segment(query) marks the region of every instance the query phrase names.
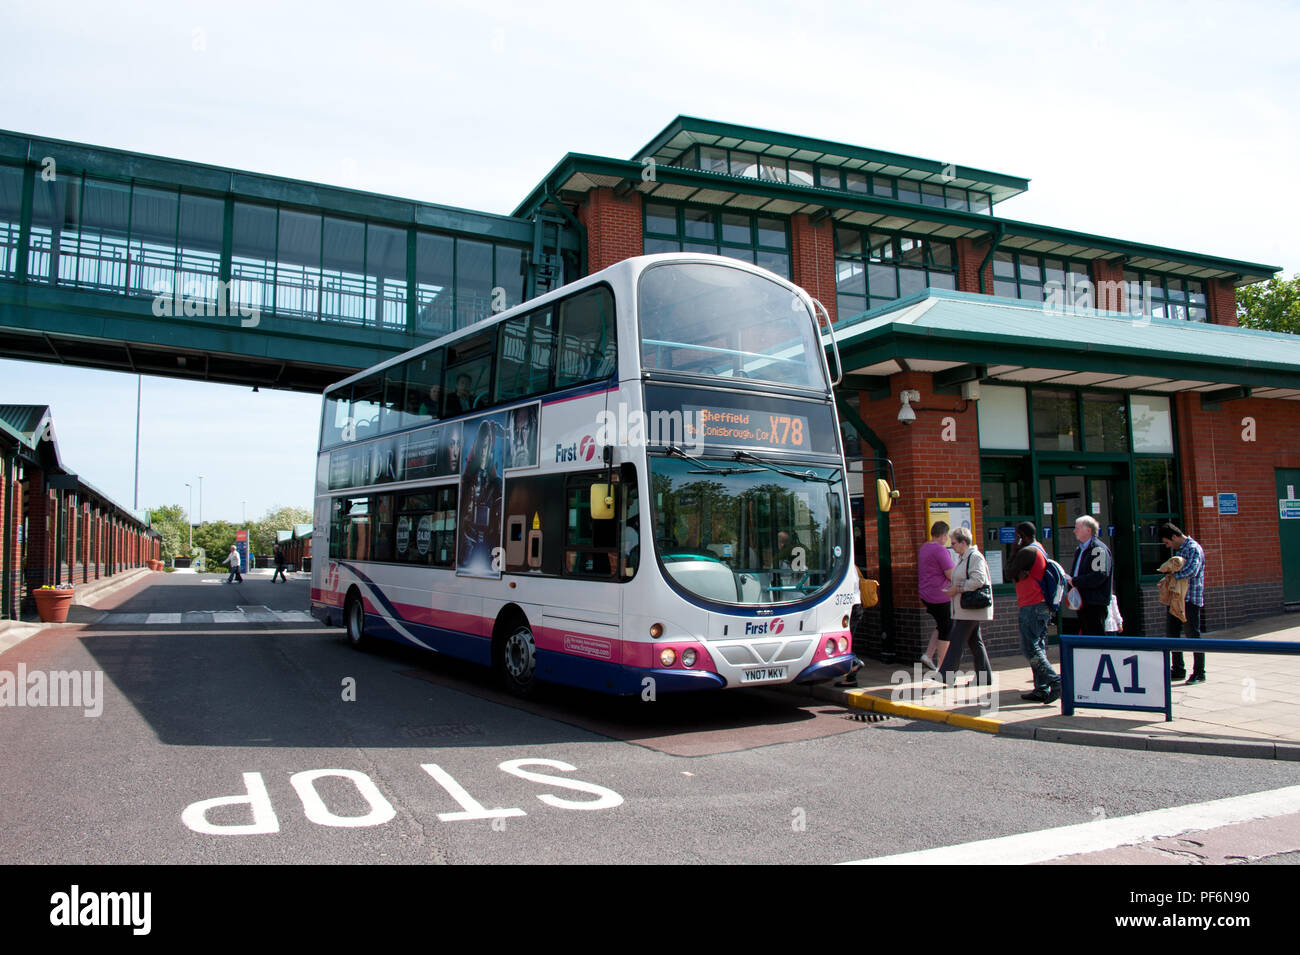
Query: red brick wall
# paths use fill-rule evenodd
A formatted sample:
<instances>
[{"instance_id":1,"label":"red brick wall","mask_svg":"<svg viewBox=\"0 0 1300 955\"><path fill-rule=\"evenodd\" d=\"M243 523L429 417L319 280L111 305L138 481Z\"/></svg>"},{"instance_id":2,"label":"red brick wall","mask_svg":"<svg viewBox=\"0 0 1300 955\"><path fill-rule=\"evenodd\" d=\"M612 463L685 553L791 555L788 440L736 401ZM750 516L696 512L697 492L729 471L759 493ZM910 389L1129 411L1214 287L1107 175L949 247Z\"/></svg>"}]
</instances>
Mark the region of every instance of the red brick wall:
<instances>
[{"instance_id":1,"label":"red brick wall","mask_svg":"<svg viewBox=\"0 0 1300 955\"><path fill-rule=\"evenodd\" d=\"M792 281L820 301L826 308L833 323L837 318L835 280L833 221L829 218L813 226L806 214L797 214L791 217L792 267Z\"/></svg>"},{"instance_id":2,"label":"red brick wall","mask_svg":"<svg viewBox=\"0 0 1300 955\"><path fill-rule=\"evenodd\" d=\"M1226 402L1216 411L1202 410L1199 394L1185 393L1176 396L1185 530L1203 546L1207 561L1206 588L1282 580L1275 468L1300 468L1300 449L1295 438L1300 432L1300 403L1281 400L1251 399ZM1238 494L1238 515L1220 516L1216 507L1202 508L1202 496L1214 496L1223 491ZM1254 418L1256 441L1242 441L1243 419Z\"/></svg>"},{"instance_id":3,"label":"red brick wall","mask_svg":"<svg viewBox=\"0 0 1300 955\"><path fill-rule=\"evenodd\" d=\"M984 258L988 254L989 242L982 242L967 238L957 238L956 243L957 265L957 287L958 291L980 293L979 276L979 267ZM985 294L993 294L992 258L984 269L985 285Z\"/></svg>"},{"instance_id":4,"label":"red brick wall","mask_svg":"<svg viewBox=\"0 0 1300 955\"><path fill-rule=\"evenodd\" d=\"M872 401L864 392L860 400L860 415L884 442L895 469L895 485L901 494L890 511L890 538L895 604L899 607L921 606L917 590L916 557L919 546L928 539L925 509L925 498L950 497L975 499L974 536L978 545L982 540L979 448L976 403L964 403L958 396L935 395L930 374L912 372L891 376L889 397ZM901 424L897 418L901 405L899 395L903 389L919 390L922 400L912 403L918 417L912 425ZM955 421L956 441L943 441L944 419L951 417ZM869 563L876 567L874 523L868 532L867 545L872 552ZM868 487L867 510L874 513L874 495Z\"/></svg>"},{"instance_id":5,"label":"red brick wall","mask_svg":"<svg viewBox=\"0 0 1300 955\"><path fill-rule=\"evenodd\" d=\"M47 524L52 528L53 518L52 494L45 489L43 472L30 467L26 472L29 485L29 497L26 546L27 550L26 571L28 590L56 581L50 579L53 559L50 549L53 539L51 530L47 529Z\"/></svg>"},{"instance_id":6,"label":"red brick wall","mask_svg":"<svg viewBox=\"0 0 1300 955\"><path fill-rule=\"evenodd\" d=\"M1091 263L1091 278L1094 284L1094 308L1115 311L1125 311L1126 307L1122 293L1118 291L1122 286L1123 278L1123 269L1121 265L1097 257Z\"/></svg>"},{"instance_id":7,"label":"red brick wall","mask_svg":"<svg viewBox=\"0 0 1300 955\"><path fill-rule=\"evenodd\" d=\"M1212 279L1207 281L1207 301L1209 312L1209 321L1220 325L1239 326L1237 313L1235 289L1230 282L1219 279Z\"/></svg>"},{"instance_id":8,"label":"red brick wall","mask_svg":"<svg viewBox=\"0 0 1300 955\"><path fill-rule=\"evenodd\" d=\"M642 202L640 193L633 191L621 199L615 198L611 188L598 188L590 191L578 211L578 217L587 231L587 271L591 274L627 258L643 254Z\"/></svg>"}]
</instances>

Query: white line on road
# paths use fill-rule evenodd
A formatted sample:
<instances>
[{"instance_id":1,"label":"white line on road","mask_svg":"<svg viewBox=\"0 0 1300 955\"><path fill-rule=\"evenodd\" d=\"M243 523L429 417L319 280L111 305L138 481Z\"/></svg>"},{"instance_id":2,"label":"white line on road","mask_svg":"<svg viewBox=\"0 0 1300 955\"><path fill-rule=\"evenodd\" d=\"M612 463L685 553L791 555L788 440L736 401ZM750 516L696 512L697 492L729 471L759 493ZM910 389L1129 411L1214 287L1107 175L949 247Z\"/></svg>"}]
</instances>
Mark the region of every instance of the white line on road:
<instances>
[{"instance_id":1,"label":"white line on road","mask_svg":"<svg viewBox=\"0 0 1300 955\"><path fill-rule=\"evenodd\" d=\"M932 849L853 861L845 864L869 865L932 864L1029 864L1081 853L1100 851L1191 831L1212 829L1231 824L1292 814L1300 811L1300 785L1275 790L1141 813L1129 816L1098 820L1074 825Z\"/></svg>"}]
</instances>

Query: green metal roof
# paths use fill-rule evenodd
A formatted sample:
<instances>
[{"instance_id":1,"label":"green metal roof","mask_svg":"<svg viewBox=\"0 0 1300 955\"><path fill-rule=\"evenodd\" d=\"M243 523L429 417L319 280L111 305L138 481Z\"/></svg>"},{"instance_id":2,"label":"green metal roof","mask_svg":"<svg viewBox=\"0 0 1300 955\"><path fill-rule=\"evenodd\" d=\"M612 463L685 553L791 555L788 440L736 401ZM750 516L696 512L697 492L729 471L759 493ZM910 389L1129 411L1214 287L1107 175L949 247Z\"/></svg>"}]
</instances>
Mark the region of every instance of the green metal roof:
<instances>
[{"instance_id":1,"label":"green metal roof","mask_svg":"<svg viewBox=\"0 0 1300 955\"><path fill-rule=\"evenodd\" d=\"M50 410L46 405L0 405L0 428L30 448L35 448L39 434L42 430L42 423L49 418Z\"/></svg>"},{"instance_id":2,"label":"green metal roof","mask_svg":"<svg viewBox=\"0 0 1300 955\"><path fill-rule=\"evenodd\" d=\"M546 203L548 193L568 202L579 202L591 188L634 188L646 199L689 203L782 216L830 212L835 224L953 239L964 237L982 241L997 236L999 247L1086 260L1123 256L1125 268L1149 270L1200 279L1218 278L1240 286L1271 278L1280 267L1099 236L972 212L942 209L838 190L749 178L663 165L656 166L653 180L643 179L644 168L640 162L569 153L556 165L513 213L517 216L529 216Z\"/></svg>"},{"instance_id":3,"label":"green metal roof","mask_svg":"<svg viewBox=\"0 0 1300 955\"><path fill-rule=\"evenodd\" d=\"M638 161L652 156L658 164L671 164L693 145L708 145L794 160L835 166L847 169L988 192L995 203L1027 191L1029 179L880 150L679 115L632 158Z\"/></svg>"},{"instance_id":4,"label":"green metal roof","mask_svg":"<svg viewBox=\"0 0 1300 955\"><path fill-rule=\"evenodd\" d=\"M883 377L905 368L938 373L962 364L986 364L985 381L1066 385L1164 392L1222 390L1225 384L1249 386L1256 397L1300 399L1300 336L1226 326L1145 317L1094 309L1051 310L1040 304L985 295L931 289L836 324L836 336L846 373Z\"/></svg>"}]
</instances>

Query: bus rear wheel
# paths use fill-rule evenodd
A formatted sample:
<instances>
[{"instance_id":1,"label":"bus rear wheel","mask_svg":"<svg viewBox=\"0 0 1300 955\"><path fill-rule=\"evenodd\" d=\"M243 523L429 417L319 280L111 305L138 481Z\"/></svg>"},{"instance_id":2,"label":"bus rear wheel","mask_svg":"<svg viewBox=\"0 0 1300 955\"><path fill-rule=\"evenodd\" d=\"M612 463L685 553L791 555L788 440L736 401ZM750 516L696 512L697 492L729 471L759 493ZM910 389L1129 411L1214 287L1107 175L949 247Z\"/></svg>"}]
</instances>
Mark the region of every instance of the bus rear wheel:
<instances>
[{"instance_id":1,"label":"bus rear wheel","mask_svg":"<svg viewBox=\"0 0 1300 955\"><path fill-rule=\"evenodd\" d=\"M508 690L515 695L523 697L531 696L537 689L536 668L536 647L531 630L525 623L511 629L502 642L498 654L497 662L499 671Z\"/></svg>"},{"instance_id":2,"label":"bus rear wheel","mask_svg":"<svg viewBox=\"0 0 1300 955\"><path fill-rule=\"evenodd\" d=\"M354 591L347 598L344 611L344 622L347 640L352 647L358 649L364 649L368 645L369 639L365 632L364 607L360 596Z\"/></svg>"}]
</instances>

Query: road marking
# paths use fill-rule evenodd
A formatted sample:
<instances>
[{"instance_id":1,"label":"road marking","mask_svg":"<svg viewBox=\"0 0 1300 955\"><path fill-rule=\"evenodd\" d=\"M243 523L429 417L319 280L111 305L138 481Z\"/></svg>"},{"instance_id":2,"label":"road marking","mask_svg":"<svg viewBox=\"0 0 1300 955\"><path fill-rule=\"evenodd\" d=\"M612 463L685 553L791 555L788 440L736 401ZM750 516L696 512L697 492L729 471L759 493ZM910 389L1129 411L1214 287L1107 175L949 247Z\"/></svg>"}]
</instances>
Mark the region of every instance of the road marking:
<instances>
[{"instance_id":1,"label":"road marking","mask_svg":"<svg viewBox=\"0 0 1300 955\"><path fill-rule=\"evenodd\" d=\"M1275 790L1141 813L1129 816L1098 820L1074 825L932 849L853 861L845 864L872 865L929 864L1029 864L1081 853L1100 851L1191 831L1214 829L1231 824L1292 814L1300 811L1300 785Z\"/></svg>"},{"instance_id":2,"label":"road marking","mask_svg":"<svg viewBox=\"0 0 1300 955\"><path fill-rule=\"evenodd\" d=\"M242 608L235 611L199 611L142 613L138 612L107 612L94 622L104 625L159 625L174 626L184 624L202 625L215 624L300 623L311 623L315 620L307 611L290 611L272 610L264 606Z\"/></svg>"}]
</instances>

